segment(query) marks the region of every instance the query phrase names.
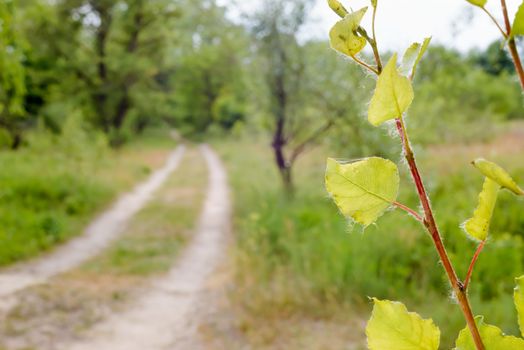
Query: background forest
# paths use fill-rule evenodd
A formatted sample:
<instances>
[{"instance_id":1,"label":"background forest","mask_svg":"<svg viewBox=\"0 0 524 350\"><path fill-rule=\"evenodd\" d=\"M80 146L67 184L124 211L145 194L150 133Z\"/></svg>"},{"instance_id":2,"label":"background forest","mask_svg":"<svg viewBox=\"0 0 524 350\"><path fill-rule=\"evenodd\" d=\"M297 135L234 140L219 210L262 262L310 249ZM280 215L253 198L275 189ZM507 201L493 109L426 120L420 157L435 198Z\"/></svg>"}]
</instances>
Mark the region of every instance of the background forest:
<instances>
[{"instance_id":1,"label":"background forest","mask_svg":"<svg viewBox=\"0 0 524 350\"><path fill-rule=\"evenodd\" d=\"M386 126L377 132L364 117L373 88L364 72L330 49L328 40L305 36L313 2L305 0L267 0L248 13L231 16L228 7L213 0L5 0L0 2L0 253L0 264L6 266L39 254L81 232L90 219L124 190L147 175L160 162L152 152L169 150L175 143L204 141L213 145L227 165L234 203L234 242L231 255L234 286L228 294L234 305L228 310L230 321L210 321L208 333L220 341L216 348L233 349L247 343L252 349L342 349L350 341L358 350L363 341L362 321L370 311L368 296L402 301L425 316L432 316L443 330L443 345L449 349L464 320L458 310L448 307L448 288L429 239L404 213L395 212L365 230L347 223L328 200L323 184L326 155L347 159L376 155L400 159L400 149ZM414 85L416 99L409 112L410 134L428 184L439 224L453 257L463 276L475 247L458 227L471 214L483 179L467 166L477 156L493 157L510 170L519 183L524 184L524 113L522 93L510 57L497 40L483 49L459 50L433 43L420 65ZM475 309L510 334L519 334L512 304L513 277L524 273L524 204L503 193L493 220L491 242L478 264L471 296ZM417 194L405 190L400 194L402 202L417 207Z\"/></svg>"}]
</instances>

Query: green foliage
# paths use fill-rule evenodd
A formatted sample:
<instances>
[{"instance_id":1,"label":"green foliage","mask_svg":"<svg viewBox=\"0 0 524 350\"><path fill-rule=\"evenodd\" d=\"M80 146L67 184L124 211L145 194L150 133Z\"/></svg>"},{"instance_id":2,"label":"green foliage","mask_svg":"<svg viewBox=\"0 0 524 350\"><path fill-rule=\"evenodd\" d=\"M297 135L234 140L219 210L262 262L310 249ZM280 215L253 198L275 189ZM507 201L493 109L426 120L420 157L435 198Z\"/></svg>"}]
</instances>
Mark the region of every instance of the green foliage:
<instances>
[{"instance_id":1,"label":"green foliage","mask_svg":"<svg viewBox=\"0 0 524 350\"><path fill-rule=\"evenodd\" d=\"M395 53L391 58L378 78L376 90L371 100L368 112L368 120L372 125L377 126L389 120L401 117L411 104L414 98L413 89L410 80L406 77L401 75L397 68L397 56Z\"/></svg>"},{"instance_id":2,"label":"green foliage","mask_svg":"<svg viewBox=\"0 0 524 350\"><path fill-rule=\"evenodd\" d=\"M517 195L524 195L524 190L521 189L507 172L507 171L498 165L494 163L481 158L474 160L473 165L484 175L495 182L503 188L507 189Z\"/></svg>"},{"instance_id":3,"label":"green foliage","mask_svg":"<svg viewBox=\"0 0 524 350\"><path fill-rule=\"evenodd\" d=\"M14 152L6 151L0 152L0 164L5 170L0 173L0 186L3 199L0 203L0 266L31 257L81 233L84 227L100 209L109 203L121 190L126 189L137 180L148 174L144 170L144 160L134 152L134 161L128 161L120 154L110 153L103 137L85 128L75 116L69 121L64 129L64 135L57 137L41 130L28 135L29 146ZM145 150L152 148L140 141L140 147ZM160 136L156 135L156 139L167 139L166 135ZM158 140L153 146L158 147ZM172 147L169 143L164 148ZM124 154L130 151L123 150Z\"/></svg>"},{"instance_id":4,"label":"green foliage","mask_svg":"<svg viewBox=\"0 0 524 350\"><path fill-rule=\"evenodd\" d=\"M399 178L397 166L391 161L375 157L347 164L342 164L333 159L328 159L327 163L326 178L326 188L341 211L345 216L365 226L375 222L396 199L398 192L399 182Z\"/></svg>"},{"instance_id":5,"label":"green foliage","mask_svg":"<svg viewBox=\"0 0 524 350\"><path fill-rule=\"evenodd\" d=\"M486 350L504 350L508 349L520 350L524 349L524 339L519 338L512 336L507 336L497 327L491 325L485 324L482 317L477 317L476 320ZM456 343L456 348L453 350L475 350L476 348L472 339L470 330L466 326L460 333Z\"/></svg>"},{"instance_id":6,"label":"green foliage","mask_svg":"<svg viewBox=\"0 0 524 350\"><path fill-rule=\"evenodd\" d=\"M337 22L331 30L329 35L332 48L348 56L354 56L360 52L365 46L367 42L366 39L358 34L357 30L367 10L367 6L357 11L350 13L341 20Z\"/></svg>"},{"instance_id":7,"label":"green foliage","mask_svg":"<svg viewBox=\"0 0 524 350\"><path fill-rule=\"evenodd\" d=\"M524 35L524 1L519 7L517 11L512 25L511 32L511 37L519 36L520 35Z\"/></svg>"},{"instance_id":8,"label":"green foliage","mask_svg":"<svg viewBox=\"0 0 524 350\"><path fill-rule=\"evenodd\" d=\"M328 4L333 11L338 15L343 18L349 13L341 3L337 0L327 0Z\"/></svg>"},{"instance_id":9,"label":"green foliage","mask_svg":"<svg viewBox=\"0 0 524 350\"><path fill-rule=\"evenodd\" d=\"M438 350L440 342L440 330L434 324L432 320L425 320L415 313L408 312L406 308L402 303L383 300L373 299L374 305L372 315L366 327L366 333L368 340L368 346L370 350Z\"/></svg>"},{"instance_id":10,"label":"green foliage","mask_svg":"<svg viewBox=\"0 0 524 350\"><path fill-rule=\"evenodd\" d=\"M515 287L514 294L514 298L515 306L517 310L518 314L518 321L520 329L521 334L524 338L524 276L520 276L522 277L516 278L516 282L517 286Z\"/></svg>"},{"instance_id":11,"label":"green foliage","mask_svg":"<svg viewBox=\"0 0 524 350\"><path fill-rule=\"evenodd\" d=\"M20 140L14 139L19 137L20 122L24 114L23 104L27 89L25 81L26 75L26 70L23 63L25 59L25 44L23 39L19 33L15 10L17 5L17 1L3 1L0 5L0 125L3 131L8 132L9 136L3 141L16 148Z\"/></svg>"},{"instance_id":12,"label":"green foliage","mask_svg":"<svg viewBox=\"0 0 524 350\"><path fill-rule=\"evenodd\" d=\"M478 63L481 56L477 53L466 56L456 51L437 46L428 49L424 59L418 67L417 78L414 83L417 96L409 110L409 126L412 131L411 140L415 143L428 144L466 142L478 142L490 140L496 135L496 126L505 121L521 118L522 114L522 100L520 88L514 78L503 64L499 66L498 75L491 71L486 71L484 63ZM496 44L495 48L500 51L500 45Z\"/></svg>"},{"instance_id":13,"label":"green foliage","mask_svg":"<svg viewBox=\"0 0 524 350\"><path fill-rule=\"evenodd\" d=\"M174 74L170 77L171 85L176 87L173 92L172 104L177 107L171 112L173 123L180 125L184 134L188 135L204 133L211 125L215 124L227 130L231 129L235 122L245 120L246 88L245 76L247 72L242 63L247 54L246 51L248 39L245 31L240 27L229 22L226 17L224 8L214 4L210 5L201 4L191 6L191 10L180 20L179 27L191 33L187 39L182 40L179 44L181 51L176 63Z\"/></svg>"},{"instance_id":14,"label":"green foliage","mask_svg":"<svg viewBox=\"0 0 524 350\"><path fill-rule=\"evenodd\" d=\"M428 48L431 41L431 37L425 38L422 44L418 43L412 44L406 51L402 59L402 63L399 69L401 74L407 76L414 77L417 69L417 67L425 53Z\"/></svg>"},{"instance_id":15,"label":"green foliage","mask_svg":"<svg viewBox=\"0 0 524 350\"><path fill-rule=\"evenodd\" d=\"M494 181L489 178L486 178L481 192L479 195L479 202L477 208L476 208L472 218L468 219L464 224L464 228L467 234L473 238L482 241L486 240L489 232L489 227L495 206L500 185L499 185Z\"/></svg>"},{"instance_id":16,"label":"green foliage","mask_svg":"<svg viewBox=\"0 0 524 350\"><path fill-rule=\"evenodd\" d=\"M488 0L466 0L470 3L476 6L480 7L484 7L486 5L487 1Z\"/></svg>"}]
</instances>

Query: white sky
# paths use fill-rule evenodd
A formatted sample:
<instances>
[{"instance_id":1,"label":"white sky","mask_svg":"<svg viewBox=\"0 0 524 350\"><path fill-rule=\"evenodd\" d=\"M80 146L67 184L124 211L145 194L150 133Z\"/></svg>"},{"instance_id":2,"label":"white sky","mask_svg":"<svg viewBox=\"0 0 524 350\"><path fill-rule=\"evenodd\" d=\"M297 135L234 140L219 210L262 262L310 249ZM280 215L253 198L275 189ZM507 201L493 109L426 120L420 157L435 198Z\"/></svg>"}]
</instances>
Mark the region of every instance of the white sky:
<instances>
[{"instance_id":1,"label":"white sky","mask_svg":"<svg viewBox=\"0 0 524 350\"><path fill-rule=\"evenodd\" d=\"M494 40L500 37L500 33L488 17L479 9L471 5L464 0L378 0L379 5L376 24L378 41L380 48L401 51L415 41L421 41L424 37L433 36L433 43L439 43L454 47L462 51L466 51L473 48L484 48ZM326 0L317 0L316 4L311 13L311 22L307 28L306 37L327 38L329 30L338 18L327 5ZM355 10L370 4L370 0L340 0L346 7ZM487 8L492 12L502 25L500 6L500 1L494 0L488 0ZM244 11L249 12L248 8L256 4L258 0L222 0L221 3L238 3ZM507 0L511 21L522 0ZM365 28L370 28L371 11L368 11L363 22Z\"/></svg>"}]
</instances>

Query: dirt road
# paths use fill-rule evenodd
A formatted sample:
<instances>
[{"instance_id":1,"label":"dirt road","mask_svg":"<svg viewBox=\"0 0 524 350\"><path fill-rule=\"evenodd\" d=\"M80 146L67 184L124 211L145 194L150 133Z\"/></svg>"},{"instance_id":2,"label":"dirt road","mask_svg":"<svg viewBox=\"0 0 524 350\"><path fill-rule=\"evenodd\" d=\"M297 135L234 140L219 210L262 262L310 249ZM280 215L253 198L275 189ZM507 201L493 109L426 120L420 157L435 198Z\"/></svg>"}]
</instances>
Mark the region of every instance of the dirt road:
<instances>
[{"instance_id":1,"label":"dirt road","mask_svg":"<svg viewBox=\"0 0 524 350\"><path fill-rule=\"evenodd\" d=\"M230 223L230 203L225 171L219 159L209 147L202 145L201 150L205 158L210 175L206 201L194 236L167 276L153 283L149 291L140 297L124 312L112 315L89 331L82 340L74 344L65 344L59 349L76 350L159 350L163 349L178 350L197 350L202 348L197 332L199 322L197 309L201 304L200 296L205 294L208 279L219 263L225 250L226 238Z\"/></svg>"}]
</instances>

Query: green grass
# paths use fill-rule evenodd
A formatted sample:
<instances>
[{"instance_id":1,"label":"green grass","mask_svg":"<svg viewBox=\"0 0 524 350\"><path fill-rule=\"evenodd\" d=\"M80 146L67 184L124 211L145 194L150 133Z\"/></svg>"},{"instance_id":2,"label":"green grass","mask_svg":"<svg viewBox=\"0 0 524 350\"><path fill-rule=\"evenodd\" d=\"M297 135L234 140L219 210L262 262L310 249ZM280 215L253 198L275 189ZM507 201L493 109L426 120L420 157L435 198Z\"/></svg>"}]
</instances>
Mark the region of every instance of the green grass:
<instances>
[{"instance_id":1,"label":"green grass","mask_svg":"<svg viewBox=\"0 0 524 350\"><path fill-rule=\"evenodd\" d=\"M348 225L331 202L324 190L323 181L325 158L329 152L317 150L300 161L295 170L298 192L292 202L283 196L268 145L222 143L218 146L228 165L235 198L235 230L237 242L238 289L236 298L243 301L245 308L259 315L278 313L284 315L304 312L315 317L331 317L337 305L356 305L356 314L346 317L360 317L360 309L368 318L369 306L368 296L404 301L412 310L421 312L425 317L433 317L443 332L443 346L450 348L458 332L464 325L460 311L449 300L449 290L431 241L420 225L402 212L396 211L388 213L375 224L364 231L360 227ZM518 334L516 314L512 306L511 296L515 277L524 273L524 258L522 252L522 240L524 233L523 203L505 192L501 197L492 228L492 240L481 257L474 275L471 293L475 310L486 316L486 321L501 326L507 333ZM470 154L450 153L441 158L434 159L431 152L418 152L421 164L439 224L460 275L464 275L475 248L458 227L473 211L482 183L482 177L468 165ZM522 183L524 179L524 164L520 161L522 153L496 157ZM400 200L417 208L417 199L408 175L404 169ZM450 156L455 166L449 166ZM343 157L342 153L329 155Z\"/></svg>"},{"instance_id":2,"label":"green grass","mask_svg":"<svg viewBox=\"0 0 524 350\"><path fill-rule=\"evenodd\" d=\"M116 151L108 149L100 139L94 135L78 132L55 140L48 134L35 134L31 140L31 144L17 151L4 151L0 153L0 243L0 266L31 257L81 233L83 228L95 214L106 207L117 195L148 175L153 167L161 165L169 149L174 148L174 143L166 133L151 132L147 134L121 149Z\"/></svg>"}]
</instances>

